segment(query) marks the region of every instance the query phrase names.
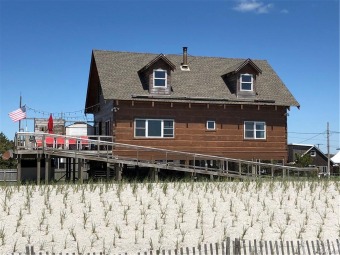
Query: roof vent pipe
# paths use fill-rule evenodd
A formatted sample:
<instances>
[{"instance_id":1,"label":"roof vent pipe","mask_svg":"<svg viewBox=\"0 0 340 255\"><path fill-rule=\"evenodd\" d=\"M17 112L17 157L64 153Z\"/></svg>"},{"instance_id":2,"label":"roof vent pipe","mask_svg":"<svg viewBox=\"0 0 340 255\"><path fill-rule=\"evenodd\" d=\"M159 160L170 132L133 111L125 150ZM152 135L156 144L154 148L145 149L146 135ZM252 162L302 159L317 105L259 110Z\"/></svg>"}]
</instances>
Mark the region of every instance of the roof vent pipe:
<instances>
[{"instance_id":1,"label":"roof vent pipe","mask_svg":"<svg viewBox=\"0 0 340 255\"><path fill-rule=\"evenodd\" d=\"M187 56L187 47L183 47L183 63L181 65L181 70L190 70L188 65Z\"/></svg>"}]
</instances>

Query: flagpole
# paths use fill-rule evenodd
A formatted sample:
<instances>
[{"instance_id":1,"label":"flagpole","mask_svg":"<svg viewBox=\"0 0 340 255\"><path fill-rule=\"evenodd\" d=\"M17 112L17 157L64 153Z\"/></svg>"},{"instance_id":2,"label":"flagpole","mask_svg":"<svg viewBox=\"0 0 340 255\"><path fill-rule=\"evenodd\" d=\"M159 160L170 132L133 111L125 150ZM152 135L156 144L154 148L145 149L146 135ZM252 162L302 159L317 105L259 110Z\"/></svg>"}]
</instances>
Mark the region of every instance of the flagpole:
<instances>
[{"instance_id":1,"label":"flagpole","mask_svg":"<svg viewBox=\"0 0 340 255\"><path fill-rule=\"evenodd\" d=\"M20 92L20 95L19 108L23 107L22 106L22 97ZM19 133L21 130L21 120L19 120Z\"/></svg>"}]
</instances>

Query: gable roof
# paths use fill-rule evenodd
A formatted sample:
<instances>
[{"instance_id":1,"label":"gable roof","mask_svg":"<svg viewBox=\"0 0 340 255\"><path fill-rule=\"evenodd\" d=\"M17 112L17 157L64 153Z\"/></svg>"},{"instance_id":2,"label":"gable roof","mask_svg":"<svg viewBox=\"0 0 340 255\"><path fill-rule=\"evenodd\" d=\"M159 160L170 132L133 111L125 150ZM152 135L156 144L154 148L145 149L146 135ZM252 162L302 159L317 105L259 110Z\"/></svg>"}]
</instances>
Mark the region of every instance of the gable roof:
<instances>
[{"instance_id":1,"label":"gable roof","mask_svg":"<svg viewBox=\"0 0 340 255\"><path fill-rule=\"evenodd\" d=\"M240 65L248 60L244 59L209 57L200 57L190 56L188 60L190 71L181 71L180 67L182 60L182 55L163 55L148 53L140 53L109 51L93 50L91 62L91 71L94 67L98 73L99 79L102 89L104 99L108 100L112 99L117 100L160 100L170 102L201 102L239 104L263 104L283 106L295 106L299 107L299 104L266 60L255 60L251 61L263 72L257 79L257 95L252 99L240 99L229 90L222 77L229 68ZM163 56L175 67L179 67L171 73L171 83L172 91L171 95L163 96L150 95L148 90L144 89L141 83L138 71ZM89 91L89 87L88 88L86 107L89 107L88 103ZM89 77L89 86L91 86L90 81Z\"/></svg>"},{"instance_id":2,"label":"gable roof","mask_svg":"<svg viewBox=\"0 0 340 255\"><path fill-rule=\"evenodd\" d=\"M302 154L302 156L309 154L312 150L316 151L326 162L328 160L328 156L320 150L317 146L308 144L301 144L291 143L293 144L288 144L288 148L292 148L302 150L300 151L305 151ZM330 161L332 165L334 163L331 158Z\"/></svg>"},{"instance_id":3,"label":"gable roof","mask_svg":"<svg viewBox=\"0 0 340 255\"><path fill-rule=\"evenodd\" d=\"M163 55L165 54L159 54L157 57L152 60L146 65L139 70L138 72L142 72L144 71L154 64L160 60L162 60L170 66L171 70L175 70L176 68L176 66L169 60Z\"/></svg>"},{"instance_id":4,"label":"gable roof","mask_svg":"<svg viewBox=\"0 0 340 255\"><path fill-rule=\"evenodd\" d=\"M249 65L259 73L262 73L262 71L252 60L248 58L247 60L246 58L246 60L239 63L238 63L234 66L229 67L226 71L226 74L233 72L239 72L241 69L247 65Z\"/></svg>"}]
</instances>

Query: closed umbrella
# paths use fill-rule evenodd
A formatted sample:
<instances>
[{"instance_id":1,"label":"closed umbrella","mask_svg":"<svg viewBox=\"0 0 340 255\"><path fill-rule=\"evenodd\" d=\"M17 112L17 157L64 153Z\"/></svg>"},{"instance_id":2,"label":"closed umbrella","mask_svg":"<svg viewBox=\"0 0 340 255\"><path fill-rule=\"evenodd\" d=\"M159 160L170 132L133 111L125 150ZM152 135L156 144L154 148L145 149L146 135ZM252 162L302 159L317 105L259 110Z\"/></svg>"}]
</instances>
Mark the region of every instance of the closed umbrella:
<instances>
[{"instance_id":1,"label":"closed umbrella","mask_svg":"<svg viewBox=\"0 0 340 255\"><path fill-rule=\"evenodd\" d=\"M51 113L50 116L48 120L48 133L53 133L53 118Z\"/></svg>"}]
</instances>

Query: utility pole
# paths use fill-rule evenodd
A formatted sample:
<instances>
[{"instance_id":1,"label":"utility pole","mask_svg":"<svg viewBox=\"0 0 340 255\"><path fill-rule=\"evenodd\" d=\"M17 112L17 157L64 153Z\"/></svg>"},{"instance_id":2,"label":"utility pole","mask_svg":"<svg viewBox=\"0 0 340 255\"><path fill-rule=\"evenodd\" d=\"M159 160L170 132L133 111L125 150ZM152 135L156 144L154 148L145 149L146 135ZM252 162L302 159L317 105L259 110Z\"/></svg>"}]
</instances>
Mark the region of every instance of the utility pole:
<instances>
[{"instance_id":1,"label":"utility pole","mask_svg":"<svg viewBox=\"0 0 340 255\"><path fill-rule=\"evenodd\" d=\"M329 122L327 122L327 173L329 179L330 176L330 135L329 126Z\"/></svg>"}]
</instances>

